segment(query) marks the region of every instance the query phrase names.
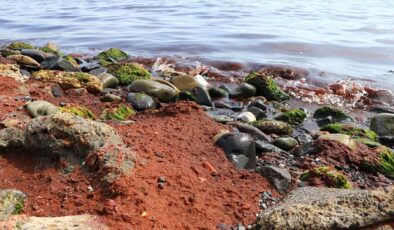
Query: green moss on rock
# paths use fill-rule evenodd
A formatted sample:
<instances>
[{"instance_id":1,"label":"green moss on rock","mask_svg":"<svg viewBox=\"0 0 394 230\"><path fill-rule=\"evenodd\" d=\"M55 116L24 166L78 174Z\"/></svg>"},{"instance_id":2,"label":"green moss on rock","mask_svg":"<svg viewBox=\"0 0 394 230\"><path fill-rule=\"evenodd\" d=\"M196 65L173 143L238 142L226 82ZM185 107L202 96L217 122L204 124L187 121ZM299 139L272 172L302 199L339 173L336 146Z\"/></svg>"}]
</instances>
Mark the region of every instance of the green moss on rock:
<instances>
[{"instance_id":1,"label":"green moss on rock","mask_svg":"<svg viewBox=\"0 0 394 230\"><path fill-rule=\"evenodd\" d=\"M254 126L256 127L262 131L267 134L287 135L289 135L293 133L293 129L291 125L285 122L274 120L270 120L265 119L261 120L258 120L250 123Z\"/></svg>"},{"instance_id":2,"label":"green moss on rock","mask_svg":"<svg viewBox=\"0 0 394 230\"><path fill-rule=\"evenodd\" d=\"M339 109L330 107L329 106L325 106L316 110L313 116L315 119L319 119L331 116L335 122L344 121L342 120L350 119L350 118L346 113Z\"/></svg>"},{"instance_id":3,"label":"green moss on rock","mask_svg":"<svg viewBox=\"0 0 394 230\"><path fill-rule=\"evenodd\" d=\"M34 46L30 44L23 42L14 42L12 43L6 48L15 50L30 49L34 49Z\"/></svg>"},{"instance_id":4,"label":"green moss on rock","mask_svg":"<svg viewBox=\"0 0 394 230\"><path fill-rule=\"evenodd\" d=\"M283 113L275 118L277 120L284 121L292 125L298 125L305 121L305 120L307 116L305 112L303 110L299 109L292 109L288 111L284 113Z\"/></svg>"},{"instance_id":5,"label":"green moss on rock","mask_svg":"<svg viewBox=\"0 0 394 230\"><path fill-rule=\"evenodd\" d=\"M122 121L127 119L131 116L135 115L135 111L129 107L122 105L115 108L105 110L102 116L103 119L108 120L120 120Z\"/></svg>"},{"instance_id":6,"label":"green moss on rock","mask_svg":"<svg viewBox=\"0 0 394 230\"><path fill-rule=\"evenodd\" d=\"M138 80L150 80L151 78L151 74L142 66L138 64L134 63L127 63L123 64L114 64L108 67L108 72L112 74L118 79L120 84L123 85L128 85L132 83L133 81Z\"/></svg>"},{"instance_id":7,"label":"green moss on rock","mask_svg":"<svg viewBox=\"0 0 394 230\"><path fill-rule=\"evenodd\" d=\"M46 53L51 53L57 55L58 55L58 51L55 50L48 47L42 47L38 49Z\"/></svg>"},{"instance_id":8,"label":"green moss on rock","mask_svg":"<svg viewBox=\"0 0 394 230\"><path fill-rule=\"evenodd\" d=\"M289 95L282 90L277 83L273 80L271 76L263 75L265 74L255 73L251 73L244 79L244 83L245 82L252 85L256 87L257 93L257 95L263 96L267 99L269 100L280 101L284 101L289 99Z\"/></svg>"},{"instance_id":9,"label":"green moss on rock","mask_svg":"<svg viewBox=\"0 0 394 230\"><path fill-rule=\"evenodd\" d=\"M330 124L326 125L321 128L321 131L327 131L331 133L339 133L348 135L354 138L358 137L371 139L373 141L377 141L377 134L371 130L367 129L358 128L348 124L344 124L334 123L335 124Z\"/></svg>"},{"instance_id":10,"label":"green moss on rock","mask_svg":"<svg viewBox=\"0 0 394 230\"><path fill-rule=\"evenodd\" d=\"M83 118L86 119L95 120L96 118L94 114L87 108L83 106L68 106L64 107L60 107L59 110L60 112L72 114Z\"/></svg>"},{"instance_id":11,"label":"green moss on rock","mask_svg":"<svg viewBox=\"0 0 394 230\"><path fill-rule=\"evenodd\" d=\"M308 171L308 172L304 173L300 176L300 180L304 181L308 181L311 178L321 178L323 182L325 182L328 187L342 188L347 189L351 189L352 187L351 183L348 180L345 175L341 174L342 173L337 172L329 167L325 166L321 166Z\"/></svg>"},{"instance_id":12,"label":"green moss on rock","mask_svg":"<svg viewBox=\"0 0 394 230\"><path fill-rule=\"evenodd\" d=\"M391 178L394 178L394 152L388 148L385 147L384 149L383 147L380 153L380 171L385 175Z\"/></svg>"},{"instance_id":13,"label":"green moss on rock","mask_svg":"<svg viewBox=\"0 0 394 230\"><path fill-rule=\"evenodd\" d=\"M98 60L101 65L105 66L114 62L122 60L128 58L128 55L123 51L117 48L111 48L109 49L98 54L98 55L94 58Z\"/></svg>"},{"instance_id":14,"label":"green moss on rock","mask_svg":"<svg viewBox=\"0 0 394 230\"><path fill-rule=\"evenodd\" d=\"M187 91L181 91L177 96L176 100L179 101L197 101L197 100L193 94Z\"/></svg>"}]
</instances>

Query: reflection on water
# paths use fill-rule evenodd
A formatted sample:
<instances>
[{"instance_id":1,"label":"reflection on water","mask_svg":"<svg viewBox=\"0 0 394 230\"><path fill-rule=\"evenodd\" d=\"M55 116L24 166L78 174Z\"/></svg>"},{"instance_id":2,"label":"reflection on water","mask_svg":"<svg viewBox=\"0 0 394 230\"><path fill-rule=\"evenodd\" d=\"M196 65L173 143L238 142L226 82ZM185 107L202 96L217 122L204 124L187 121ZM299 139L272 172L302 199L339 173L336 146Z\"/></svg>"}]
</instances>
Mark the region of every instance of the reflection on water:
<instances>
[{"instance_id":1,"label":"reflection on water","mask_svg":"<svg viewBox=\"0 0 394 230\"><path fill-rule=\"evenodd\" d=\"M248 62L289 64L320 69L325 71L357 77L366 77L394 88L394 74L389 74L389 70L394 69L394 19L393 15L394 1L378 0L366 0L362 1L350 0L343 1L323 0L306 1L300 0L265 1L261 0L148 0L141 1L121 0L100 1L96 0L32 0L28 1L20 0L8 1L0 0L0 43L18 39L29 40L38 43L53 41L58 43L70 51L80 51L89 52L90 48L120 47L133 54L144 55L181 55Z\"/></svg>"}]
</instances>

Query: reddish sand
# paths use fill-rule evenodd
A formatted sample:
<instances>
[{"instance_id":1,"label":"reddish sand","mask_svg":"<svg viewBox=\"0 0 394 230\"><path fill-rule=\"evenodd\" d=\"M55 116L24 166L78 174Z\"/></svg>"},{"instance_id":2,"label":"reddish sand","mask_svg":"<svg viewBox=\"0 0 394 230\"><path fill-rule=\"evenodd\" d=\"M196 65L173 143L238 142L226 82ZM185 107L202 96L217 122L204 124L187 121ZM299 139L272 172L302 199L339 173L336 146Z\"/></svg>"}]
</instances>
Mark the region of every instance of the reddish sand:
<instances>
[{"instance_id":1,"label":"reddish sand","mask_svg":"<svg viewBox=\"0 0 394 230\"><path fill-rule=\"evenodd\" d=\"M117 197L109 197L102 192L98 183L93 174L77 167L72 173L66 174L59 170L66 166L60 159L45 159L32 152L15 151L0 156L0 187L18 189L29 195L24 210L25 214L37 216L57 216L90 213L98 216L113 229L216 229L219 224L234 225L238 223L248 224L253 222L258 211L259 194L264 191L272 191L266 179L255 173L235 170L226 158L223 151L214 144L213 138L224 126L214 122L196 104L183 102L167 106L157 112L149 111L141 113L134 117L135 123L127 125L113 125L125 141L138 155L138 162L129 181L123 182L124 194ZM48 93L38 93L48 89L48 85L27 83L33 98L45 99L57 103L62 100L76 103L78 96L66 93L64 97L55 99ZM79 96L80 102L98 112L107 105L89 95ZM0 108L0 116L15 111L21 102ZM4 87L0 89L0 94L16 96ZM161 189L158 184L159 177L166 179ZM88 186L92 186L94 192L89 192ZM5 78L0 78L1 84Z\"/></svg>"}]
</instances>

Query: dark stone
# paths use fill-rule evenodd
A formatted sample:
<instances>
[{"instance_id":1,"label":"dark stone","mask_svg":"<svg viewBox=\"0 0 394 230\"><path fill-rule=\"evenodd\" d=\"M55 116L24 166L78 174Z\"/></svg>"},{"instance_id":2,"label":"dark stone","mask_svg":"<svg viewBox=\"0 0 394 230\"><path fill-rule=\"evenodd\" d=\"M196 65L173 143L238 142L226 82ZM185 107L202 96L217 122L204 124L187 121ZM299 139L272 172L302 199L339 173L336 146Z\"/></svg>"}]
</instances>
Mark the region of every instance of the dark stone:
<instances>
[{"instance_id":1,"label":"dark stone","mask_svg":"<svg viewBox=\"0 0 394 230\"><path fill-rule=\"evenodd\" d=\"M127 102L131 103L134 109L141 111L141 110L152 109L156 109L157 107L156 103L153 98L148 95L141 93L129 93L126 98Z\"/></svg>"},{"instance_id":2,"label":"dark stone","mask_svg":"<svg viewBox=\"0 0 394 230\"><path fill-rule=\"evenodd\" d=\"M256 153L255 144L253 138L249 135L244 133L234 132L224 134L217 140L216 144L222 147L228 159L233 163L236 168L253 169L256 164Z\"/></svg>"},{"instance_id":3,"label":"dark stone","mask_svg":"<svg viewBox=\"0 0 394 230\"><path fill-rule=\"evenodd\" d=\"M40 63L42 62L51 55L48 54L40 50L36 49L23 49L22 51L21 49L21 54L27 56L31 57L32 58L38 62Z\"/></svg>"},{"instance_id":4,"label":"dark stone","mask_svg":"<svg viewBox=\"0 0 394 230\"><path fill-rule=\"evenodd\" d=\"M196 99L198 104L203 105L209 106L212 107L212 101L210 96L208 92L203 88L199 86L192 90L192 94L194 95Z\"/></svg>"},{"instance_id":5,"label":"dark stone","mask_svg":"<svg viewBox=\"0 0 394 230\"><path fill-rule=\"evenodd\" d=\"M58 84L53 84L51 87L51 91L53 96L56 97L60 97L64 96L64 92L60 85Z\"/></svg>"},{"instance_id":6,"label":"dark stone","mask_svg":"<svg viewBox=\"0 0 394 230\"><path fill-rule=\"evenodd\" d=\"M255 107L261 109L261 110L266 111L267 109L267 108L263 100L259 99L258 99L254 101L253 101L247 106L248 108L253 107Z\"/></svg>"},{"instance_id":7,"label":"dark stone","mask_svg":"<svg viewBox=\"0 0 394 230\"><path fill-rule=\"evenodd\" d=\"M283 153L287 155L289 155L289 153L278 147L265 141L261 140L256 140L255 143L257 153L274 152L279 153Z\"/></svg>"},{"instance_id":8,"label":"dark stone","mask_svg":"<svg viewBox=\"0 0 394 230\"><path fill-rule=\"evenodd\" d=\"M60 59L55 67L57 69L69 72L79 72L81 71L80 68L77 67L72 64L72 63L65 59Z\"/></svg>"},{"instance_id":9,"label":"dark stone","mask_svg":"<svg viewBox=\"0 0 394 230\"><path fill-rule=\"evenodd\" d=\"M100 68L96 68L89 71L89 73L93 75L98 76L102 74L107 72L107 68L103 67L98 67Z\"/></svg>"},{"instance_id":10,"label":"dark stone","mask_svg":"<svg viewBox=\"0 0 394 230\"><path fill-rule=\"evenodd\" d=\"M247 133L253 137L254 139L267 141L268 142L272 142L272 138L257 128L251 125L240 123L231 123L231 125L235 126L240 132Z\"/></svg>"},{"instance_id":11,"label":"dark stone","mask_svg":"<svg viewBox=\"0 0 394 230\"><path fill-rule=\"evenodd\" d=\"M272 166L264 166L260 168L260 174L268 180L276 189L279 193L283 194L290 188L291 184L291 175L288 170L287 170Z\"/></svg>"},{"instance_id":12,"label":"dark stone","mask_svg":"<svg viewBox=\"0 0 394 230\"><path fill-rule=\"evenodd\" d=\"M221 86L217 87L227 92L228 93L230 93L231 89L224 85L219 85Z\"/></svg>"},{"instance_id":13,"label":"dark stone","mask_svg":"<svg viewBox=\"0 0 394 230\"><path fill-rule=\"evenodd\" d=\"M221 89L216 87L213 87L209 89L209 95L213 98L220 98L225 97L227 96L227 92Z\"/></svg>"},{"instance_id":14,"label":"dark stone","mask_svg":"<svg viewBox=\"0 0 394 230\"><path fill-rule=\"evenodd\" d=\"M231 91L229 95L231 99L232 98L240 98L238 99L248 98L254 96L256 93L256 89L254 86L247 83L243 83L239 85L235 88L235 89Z\"/></svg>"},{"instance_id":15,"label":"dark stone","mask_svg":"<svg viewBox=\"0 0 394 230\"><path fill-rule=\"evenodd\" d=\"M41 64L41 68L44 69L51 69L49 70L55 69L55 68L57 64L62 58L57 56L53 56L46 58Z\"/></svg>"},{"instance_id":16,"label":"dark stone","mask_svg":"<svg viewBox=\"0 0 394 230\"><path fill-rule=\"evenodd\" d=\"M262 119L267 117L266 113L261 109L256 107L248 107L247 110L248 111L254 114L257 120Z\"/></svg>"}]
</instances>

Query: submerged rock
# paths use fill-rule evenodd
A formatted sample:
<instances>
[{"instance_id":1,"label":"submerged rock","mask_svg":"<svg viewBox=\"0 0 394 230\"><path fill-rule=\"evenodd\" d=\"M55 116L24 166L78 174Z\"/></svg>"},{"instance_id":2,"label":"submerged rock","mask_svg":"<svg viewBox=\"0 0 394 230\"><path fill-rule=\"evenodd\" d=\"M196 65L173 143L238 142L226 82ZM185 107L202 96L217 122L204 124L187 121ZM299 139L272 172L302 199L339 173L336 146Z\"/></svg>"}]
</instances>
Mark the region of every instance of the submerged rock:
<instances>
[{"instance_id":1,"label":"submerged rock","mask_svg":"<svg viewBox=\"0 0 394 230\"><path fill-rule=\"evenodd\" d=\"M26 107L27 110L30 115L34 118L41 116L51 115L57 113L58 110L56 106L46 101L39 100L37 101L29 102Z\"/></svg>"},{"instance_id":2,"label":"submerged rock","mask_svg":"<svg viewBox=\"0 0 394 230\"><path fill-rule=\"evenodd\" d=\"M382 113L377 115L376 115L372 118L370 126L371 130L375 131L379 136L389 136L394 137L394 114L386 113Z\"/></svg>"},{"instance_id":3,"label":"submerged rock","mask_svg":"<svg viewBox=\"0 0 394 230\"><path fill-rule=\"evenodd\" d=\"M85 88L91 93L97 94L102 91L103 86L100 80L96 77L87 73L73 72L66 72L50 70L41 70L33 73L32 77L36 79L36 80L40 80L44 82L49 82L58 83L63 89L78 88Z\"/></svg>"},{"instance_id":4,"label":"submerged rock","mask_svg":"<svg viewBox=\"0 0 394 230\"><path fill-rule=\"evenodd\" d=\"M156 103L153 98L143 93L128 93L127 96L126 100L132 105L134 109L141 111L141 110L152 109L156 109L157 107Z\"/></svg>"},{"instance_id":5,"label":"submerged rock","mask_svg":"<svg viewBox=\"0 0 394 230\"><path fill-rule=\"evenodd\" d=\"M108 72L112 74L118 79L120 84L123 85L128 85L132 83L137 80L147 80L151 79L151 75L148 70L145 69L142 65L135 63L125 63L123 64L113 64L109 66L108 67Z\"/></svg>"},{"instance_id":6,"label":"submerged rock","mask_svg":"<svg viewBox=\"0 0 394 230\"><path fill-rule=\"evenodd\" d=\"M157 98L161 101L166 102L172 101L176 96L177 95L177 91L173 88L165 84L156 81L148 80L134 80L133 83L128 86L129 91L136 92L141 92L146 94Z\"/></svg>"},{"instance_id":7,"label":"submerged rock","mask_svg":"<svg viewBox=\"0 0 394 230\"><path fill-rule=\"evenodd\" d=\"M284 101L289 99L290 98L288 94L283 91L271 77L263 74L255 73L250 73L244 80L245 83L248 83L256 87L257 92L257 96L258 95L264 96L266 99L270 100L279 101Z\"/></svg>"},{"instance_id":8,"label":"submerged rock","mask_svg":"<svg viewBox=\"0 0 394 230\"><path fill-rule=\"evenodd\" d=\"M257 121L251 123L251 124L259 129L263 132L269 134L285 135L289 135L293 133L293 129L292 126L285 122L274 120L259 120Z\"/></svg>"},{"instance_id":9,"label":"submerged rock","mask_svg":"<svg viewBox=\"0 0 394 230\"><path fill-rule=\"evenodd\" d=\"M394 187L392 186L385 190L376 190L372 191L364 190L356 190L327 188L305 187L294 190L283 200L279 204L264 211L257 217L255 229L263 230L264 229L355 229L379 224L394 218Z\"/></svg>"},{"instance_id":10,"label":"submerged rock","mask_svg":"<svg viewBox=\"0 0 394 230\"><path fill-rule=\"evenodd\" d=\"M233 163L235 167L239 168L252 169L256 166L256 154L255 145L253 139L250 135L243 133L233 132L229 132L231 133L226 133L221 136L215 143L221 147L222 147L228 159Z\"/></svg>"}]
</instances>

